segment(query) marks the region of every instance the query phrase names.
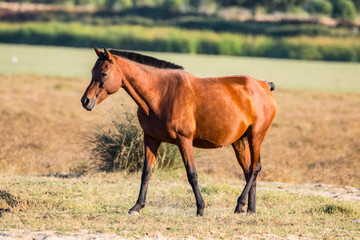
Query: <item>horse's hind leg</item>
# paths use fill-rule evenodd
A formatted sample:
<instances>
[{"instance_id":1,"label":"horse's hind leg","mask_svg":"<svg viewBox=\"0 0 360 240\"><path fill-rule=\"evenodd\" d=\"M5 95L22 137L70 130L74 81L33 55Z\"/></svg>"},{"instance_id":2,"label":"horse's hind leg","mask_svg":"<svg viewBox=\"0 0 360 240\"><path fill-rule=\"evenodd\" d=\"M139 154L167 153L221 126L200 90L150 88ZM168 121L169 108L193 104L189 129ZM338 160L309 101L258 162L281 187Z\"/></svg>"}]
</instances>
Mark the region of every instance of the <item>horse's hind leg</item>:
<instances>
[{"instance_id":1,"label":"horse's hind leg","mask_svg":"<svg viewBox=\"0 0 360 240\"><path fill-rule=\"evenodd\" d=\"M252 187L250 189L248 197L248 206L247 211L251 213L255 213L256 211L256 178L261 169L261 165L260 156L259 154L259 158L257 167L254 172L255 178L253 182Z\"/></svg>"},{"instance_id":2,"label":"horse's hind leg","mask_svg":"<svg viewBox=\"0 0 360 240\"><path fill-rule=\"evenodd\" d=\"M158 141L152 138L145 134L144 135L144 148L145 154L144 152L145 157L142 175L141 178L141 184L138 199L135 205L129 210L129 214L139 214L140 209L144 208L146 200L146 198L147 190L152 171L153 166L155 162L156 155L158 147L159 147L161 142Z\"/></svg>"},{"instance_id":3,"label":"horse's hind leg","mask_svg":"<svg viewBox=\"0 0 360 240\"><path fill-rule=\"evenodd\" d=\"M251 174L250 166L251 164L251 160L249 147L248 140L246 136L244 136L232 144L236 157L239 163L243 170L246 182L248 182L250 178ZM235 209L235 213L241 213L245 212L242 208L245 204L246 199L243 199L243 201L239 203L239 197L238 202L238 203Z\"/></svg>"},{"instance_id":4,"label":"horse's hind leg","mask_svg":"<svg viewBox=\"0 0 360 240\"><path fill-rule=\"evenodd\" d=\"M256 212L256 179L257 175L261 169L260 156L260 147L263 140L264 136L260 135L253 135L253 128L248 130L247 137L244 137L233 143L233 147L239 163L243 169L245 176L247 182L239 198L238 197L237 205L234 212L239 213L244 212L243 207L245 205L247 194L248 196L248 207L247 211L254 213Z\"/></svg>"}]
</instances>

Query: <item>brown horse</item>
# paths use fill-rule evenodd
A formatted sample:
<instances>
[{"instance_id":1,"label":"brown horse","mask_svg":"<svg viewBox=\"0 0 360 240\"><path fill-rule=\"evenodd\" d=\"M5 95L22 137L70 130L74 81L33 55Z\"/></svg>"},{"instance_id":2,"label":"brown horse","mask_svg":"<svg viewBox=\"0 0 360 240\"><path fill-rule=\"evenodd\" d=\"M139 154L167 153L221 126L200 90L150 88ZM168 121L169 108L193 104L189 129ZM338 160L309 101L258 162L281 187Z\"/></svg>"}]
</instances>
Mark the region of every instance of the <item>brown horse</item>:
<instances>
[{"instance_id":1,"label":"brown horse","mask_svg":"<svg viewBox=\"0 0 360 240\"><path fill-rule=\"evenodd\" d=\"M197 172L195 167L193 147L206 148L217 148L231 144L235 152L237 159L245 174L246 183L245 187L237 201L235 213L241 213L246 202L246 198L248 194L248 212L256 212L256 177L261 169L260 156L260 147L276 114L276 105L271 92L274 88L274 84L244 76L233 76L213 78L198 78L183 70L181 66L136 53L106 49L102 52L94 46L98 58L92 70L92 79L81 100L83 107L90 111L107 97L122 88L127 92L138 105L138 119L144 132L144 145L145 157L141 181L141 185L137 203L129 210L129 214L138 214L145 204L148 185L158 148L161 142L176 144L179 149L187 172L187 176L196 197L197 215L203 215L205 204L200 192L197 179Z\"/></svg>"}]
</instances>

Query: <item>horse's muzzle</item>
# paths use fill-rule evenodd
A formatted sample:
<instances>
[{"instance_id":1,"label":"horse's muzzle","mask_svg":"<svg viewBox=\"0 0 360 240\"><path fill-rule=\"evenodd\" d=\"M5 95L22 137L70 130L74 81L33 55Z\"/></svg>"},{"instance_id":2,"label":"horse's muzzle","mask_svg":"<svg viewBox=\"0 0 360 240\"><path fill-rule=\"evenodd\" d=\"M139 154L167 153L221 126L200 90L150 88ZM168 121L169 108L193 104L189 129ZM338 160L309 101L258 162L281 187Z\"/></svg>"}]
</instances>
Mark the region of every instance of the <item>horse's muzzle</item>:
<instances>
[{"instance_id":1,"label":"horse's muzzle","mask_svg":"<svg viewBox=\"0 0 360 240\"><path fill-rule=\"evenodd\" d=\"M88 97L83 96L81 100L82 104L82 105L87 111L91 111L95 106L96 104L96 100L95 98L91 99L87 98Z\"/></svg>"}]
</instances>

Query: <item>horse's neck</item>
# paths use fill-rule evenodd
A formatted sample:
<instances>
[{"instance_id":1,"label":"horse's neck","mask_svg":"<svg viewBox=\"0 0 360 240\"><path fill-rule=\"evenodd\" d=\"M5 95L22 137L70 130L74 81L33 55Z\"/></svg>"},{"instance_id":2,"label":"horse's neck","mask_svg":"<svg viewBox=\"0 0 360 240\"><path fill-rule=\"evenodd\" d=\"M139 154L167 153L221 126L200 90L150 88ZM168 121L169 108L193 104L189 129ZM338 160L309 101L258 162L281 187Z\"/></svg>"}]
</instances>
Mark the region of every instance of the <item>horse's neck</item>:
<instances>
[{"instance_id":1,"label":"horse's neck","mask_svg":"<svg viewBox=\"0 0 360 240\"><path fill-rule=\"evenodd\" d=\"M154 71L147 71L145 66L140 66L139 64L126 61L122 63L121 70L124 75L124 83L123 87L125 90L132 98L143 111L148 115L155 104L156 100L156 93L158 84L160 84L160 75Z\"/></svg>"}]
</instances>

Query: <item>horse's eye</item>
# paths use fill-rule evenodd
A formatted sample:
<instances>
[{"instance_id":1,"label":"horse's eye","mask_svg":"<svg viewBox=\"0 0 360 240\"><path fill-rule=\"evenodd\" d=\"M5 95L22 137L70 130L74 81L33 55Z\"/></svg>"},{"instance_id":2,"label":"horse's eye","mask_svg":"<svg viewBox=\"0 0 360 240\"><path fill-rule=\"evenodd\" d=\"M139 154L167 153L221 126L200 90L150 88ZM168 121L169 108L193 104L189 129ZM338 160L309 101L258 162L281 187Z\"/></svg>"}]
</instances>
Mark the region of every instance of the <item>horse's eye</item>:
<instances>
[{"instance_id":1,"label":"horse's eye","mask_svg":"<svg viewBox=\"0 0 360 240\"><path fill-rule=\"evenodd\" d=\"M101 73L102 78L103 77L106 77L107 75L107 73Z\"/></svg>"}]
</instances>

